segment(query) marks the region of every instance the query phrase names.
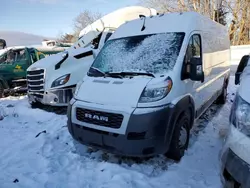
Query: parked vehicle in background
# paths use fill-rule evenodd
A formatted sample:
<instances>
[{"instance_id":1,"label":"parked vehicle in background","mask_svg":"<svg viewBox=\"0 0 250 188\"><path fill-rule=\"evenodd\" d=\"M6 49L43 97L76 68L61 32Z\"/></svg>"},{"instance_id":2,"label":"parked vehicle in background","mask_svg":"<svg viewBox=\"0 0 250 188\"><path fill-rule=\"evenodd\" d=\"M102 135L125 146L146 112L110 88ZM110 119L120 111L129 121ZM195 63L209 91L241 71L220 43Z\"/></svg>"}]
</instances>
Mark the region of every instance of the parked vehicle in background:
<instances>
[{"instance_id":1,"label":"parked vehicle in background","mask_svg":"<svg viewBox=\"0 0 250 188\"><path fill-rule=\"evenodd\" d=\"M64 43L54 40L46 40L42 42L42 45L48 47L61 47L68 48L72 46L74 44L72 43Z\"/></svg>"},{"instance_id":2,"label":"parked vehicle in background","mask_svg":"<svg viewBox=\"0 0 250 188\"><path fill-rule=\"evenodd\" d=\"M230 130L226 140L225 144L221 153L221 178L226 188L246 188L250 187L250 89L249 85L250 81L250 59L249 55L245 55L241 60L238 66L235 78L235 84L238 85L239 84L233 105L232 105L230 117Z\"/></svg>"},{"instance_id":3,"label":"parked vehicle in background","mask_svg":"<svg viewBox=\"0 0 250 188\"><path fill-rule=\"evenodd\" d=\"M94 59L102 48L104 44L116 29L122 24L128 21L139 18L140 15L148 16L157 15L155 10L137 6L133 6L120 9L106 15L85 28L81 32L78 40L72 47L67 49L64 53L49 57L40 61L39 61L28 68L28 73L27 77L28 81L28 95L31 106L35 106L38 104L45 104L55 106L67 106L73 95L76 85L86 74Z\"/></svg>"},{"instance_id":4,"label":"parked vehicle in background","mask_svg":"<svg viewBox=\"0 0 250 188\"><path fill-rule=\"evenodd\" d=\"M55 54L63 51L65 49L59 48L50 48L42 47L44 48L39 47L37 48L21 46L17 46L15 47L9 47L2 50L3 51L0 55L0 99L5 94L7 95L15 93L20 92L22 93L27 91L26 78L26 71L28 67L37 61L42 59L46 57L48 55Z\"/></svg>"},{"instance_id":5,"label":"parked vehicle in background","mask_svg":"<svg viewBox=\"0 0 250 188\"><path fill-rule=\"evenodd\" d=\"M165 154L172 159L180 160L188 146L190 133L194 120L200 117L203 112L215 101L219 103L225 103L230 72L230 43L227 28L195 12L187 12L183 13L171 13L134 20L120 26L110 38L97 56L83 80L77 86L74 97L71 101L68 108L68 128L73 138L83 144L105 150L112 153L129 156L152 156L158 154Z\"/></svg>"},{"instance_id":6,"label":"parked vehicle in background","mask_svg":"<svg viewBox=\"0 0 250 188\"><path fill-rule=\"evenodd\" d=\"M6 41L4 39L0 39L0 50L4 49L5 47L6 49Z\"/></svg>"}]
</instances>

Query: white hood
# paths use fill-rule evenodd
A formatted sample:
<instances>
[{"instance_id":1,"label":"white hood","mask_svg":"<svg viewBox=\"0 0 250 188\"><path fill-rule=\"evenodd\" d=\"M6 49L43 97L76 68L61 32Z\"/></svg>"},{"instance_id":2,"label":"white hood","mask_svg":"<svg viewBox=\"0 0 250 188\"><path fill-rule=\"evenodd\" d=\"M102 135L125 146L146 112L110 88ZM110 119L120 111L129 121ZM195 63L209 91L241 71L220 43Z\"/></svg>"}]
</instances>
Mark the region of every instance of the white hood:
<instances>
[{"instance_id":1,"label":"white hood","mask_svg":"<svg viewBox=\"0 0 250 188\"><path fill-rule=\"evenodd\" d=\"M29 70L36 68L42 68L47 69L53 67L59 62L63 59L62 54L63 52L61 52L56 54L48 56L38 61L31 65L28 69ZM65 61L63 64L65 64L69 59L73 60L69 57L72 57L80 54L91 50L91 48L89 47L86 48L70 49L69 48L66 52L68 51L69 55L69 56Z\"/></svg>"},{"instance_id":2,"label":"white hood","mask_svg":"<svg viewBox=\"0 0 250 188\"><path fill-rule=\"evenodd\" d=\"M38 61L31 65L28 69L28 71L33 69L36 68L43 68L45 69L55 65L56 64L61 60L62 60L62 54L60 53L56 54L53 55L49 56L48 56Z\"/></svg>"},{"instance_id":3,"label":"white hood","mask_svg":"<svg viewBox=\"0 0 250 188\"><path fill-rule=\"evenodd\" d=\"M148 77L135 77L130 79L126 78L124 79L120 79L97 77L85 77L85 78L77 94L76 99L84 101L98 104L120 106L133 107L137 107L137 104L142 93L147 84L152 78Z\"/></svg>"}]
</instances>

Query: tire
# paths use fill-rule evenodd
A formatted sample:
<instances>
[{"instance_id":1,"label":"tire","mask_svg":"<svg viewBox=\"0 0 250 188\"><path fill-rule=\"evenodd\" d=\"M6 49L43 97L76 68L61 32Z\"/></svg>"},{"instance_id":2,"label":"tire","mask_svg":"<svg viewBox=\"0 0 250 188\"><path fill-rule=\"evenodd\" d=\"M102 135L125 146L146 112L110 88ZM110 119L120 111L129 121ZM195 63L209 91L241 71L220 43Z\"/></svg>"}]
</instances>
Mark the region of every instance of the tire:
<instances>
[{"instance_id":1,"label":"tire","mask_svg":"<svg viewBox=\"0 0 250 188\"><path fill-rule=\"evenodd\" d=\"M216 103L219 104L225 104L227 100L227 84L225 81L223 88L223 90L220 96L217 98Z\"/></svg>"},{"instance_id":2,"label":"tire","mask_svg":"<svg viewBox=\"0 0 250 188\"><path fill-rule=\"evenodd\" d=\"M38 102L31 102L30 104L32 109L40 108L41 104Z\"/></svg>"},{"instance_id":3,"label":"tire","mask_svg":"<svg viewBox=\"0 0 250 188\"><path fill-rule=\"evenodd\" d=\"M191 120L190 122L191 116L190 118L190 113L186 112L184 112L178 117L174 127L175 127L171 142L169 150L166 154L167 157L174 160L179 161L184 155L186 149L188 148L190 135L190 130L191 124L190 126Z\"/></svg>"},{"instance_id":4,"label":"tire","mask_svg":"<svg viewBox=\"0 0 250 188\"><path fill-rule=\"evenodd\" d=\"M3 98L4 96L4 88L2 83L0 81L0 98Z\"/></svg>"}]
</instances>

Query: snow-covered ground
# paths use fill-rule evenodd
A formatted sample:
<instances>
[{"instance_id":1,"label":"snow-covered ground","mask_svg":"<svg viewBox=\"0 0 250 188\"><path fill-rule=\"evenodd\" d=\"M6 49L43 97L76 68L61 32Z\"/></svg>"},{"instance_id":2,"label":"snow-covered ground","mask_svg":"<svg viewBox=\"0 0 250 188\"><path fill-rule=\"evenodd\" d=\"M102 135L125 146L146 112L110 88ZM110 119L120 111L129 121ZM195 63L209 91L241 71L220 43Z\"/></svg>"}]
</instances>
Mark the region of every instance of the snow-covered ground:
<instances>
[{"instance_id":1,"label":"snow-covered ground","mask_svg":"<svg viewBox=\"0 0 250 188\"><path fill-rule=\"evenodd\" d=\"M220 168L219 159L219 154L223 141L219 133L223 129L227 128L230 109L235 90L234 81L234 77L231 77L229 88L229 95L227 104L221 107L214 105L208 109L206 113L197 121L192 133L190 145L181 162L176 163L162 156L158 156L147 160L137 160L118 157L110 154L106 154L101 151L93 151L84 146L77 143L73 140L67 130L66 123L67 119L65 115L57 115L53 113L38 109L31 109L29 105L26 97L15 98L11 97L0 100L1 113L6 117L0 122L0 188L90 188L141 188L157 187L180 188L217 188L221 187L219 172Z\"/></svg>"}]
</instances>

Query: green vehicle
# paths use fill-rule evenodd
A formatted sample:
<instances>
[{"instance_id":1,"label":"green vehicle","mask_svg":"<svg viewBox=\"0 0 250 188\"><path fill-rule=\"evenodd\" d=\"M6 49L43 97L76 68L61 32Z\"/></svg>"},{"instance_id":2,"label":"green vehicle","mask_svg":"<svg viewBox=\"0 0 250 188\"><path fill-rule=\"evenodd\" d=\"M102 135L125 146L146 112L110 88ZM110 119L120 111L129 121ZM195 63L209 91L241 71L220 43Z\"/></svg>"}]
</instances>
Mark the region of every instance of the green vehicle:
<instances>
[{"instance_id":1,"label":"green vehicle","mask_svg":"<svg viewBox=\"0 0 250 188\"><path fill-rule=\"evenodd\" d=\"M39 60L46 57L48 55L50 55L58 53L63 51L63 49L62 48L56 49L47 48L19 47L13 47L9 48L3 50L6 50L4 52L0 54L0 98L2 98L5 94L9 95L15 93L22 93L27 91L26 80L26 71L29 66ZM4 44L4 42L1 43ZM5 45L6 47L6 42Z\"/></svg>"}]
</instances>

